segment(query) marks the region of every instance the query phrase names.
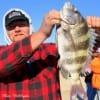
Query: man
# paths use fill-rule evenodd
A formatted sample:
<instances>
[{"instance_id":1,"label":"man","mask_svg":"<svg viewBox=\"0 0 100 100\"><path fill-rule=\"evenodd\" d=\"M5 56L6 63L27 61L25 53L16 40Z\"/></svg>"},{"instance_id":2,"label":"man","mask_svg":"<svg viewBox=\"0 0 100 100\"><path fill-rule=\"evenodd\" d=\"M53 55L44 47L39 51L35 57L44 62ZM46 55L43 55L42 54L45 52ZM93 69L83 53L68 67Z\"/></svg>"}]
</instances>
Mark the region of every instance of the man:
<instances>
[{"instance_id":1,"label":"man","mask_svg":"<svg viewBox=\"0 0 100 100\"><path fill-rule=\"evenodd\" d=\"M93 59L91 61L91 68L93 73L92 77L91 81L92 80L91 84L92 82L92 88L95 88L97 91L96 95L94 99L95 100L100 100L100 67L99 69L100 65L100 18L99 17L95 17L94 15L94 17L88 16L87 18L87 22L89 26L90 27L91 27L95 28L97 35L96 43L95 44L94 50L93 53L94 51Z\"/></svg>"},{"instance_id":2,"label":"man","mask_svg":"<svg viewBox=\"0 0 100 100\"><path fill-rule=\"evenodd\" d=\"M9 43L13 43L7 47L5 47L5 53L4 51L0 59L2 60L0 72L1 79L0 84L0 94L2 99L6 99L8 98L11 100L19 99L26 100L61 100L61 95L58 71L57 67L57 55L56 57L57 52L55 44L51 44L45 43L47 44L40 44L49 36L50 36L54 24L60 24L60 17L58 12L54 10L45 15L44 20L39 30L30 36L29 35L28 33L30 33L29 27L30 23L28 18L22 11L14 9L6 13L4 20L4 25L7 38ZM9 56L8 53L6 50L10 51L9 52ZM20 17L17 16L21 15L20 16ZM4 64L4 65L2 64L3 62ZM10 48L12 47L13 49ZM6 61L4 60L7 59Z\"/></svg>"},{"instance_id":3,"label":"man","mask_svg":"<svg viewBox=\"0 0 100 100\"><path fill-rule=\"evenodd\" d=\"M95 57L95 55L97 50L100 46L100 17L92 16L88 16L87 19L87 23L90 28L94 28L97 34L96 42L94 48L94 52L93 50L94 54Z\"/></svg>"},{"instance_id":4,"label":"man","mask_svg":"<svg viewBox=\"0 0 100 100\"><path fill-rule=\"evenodd\" d=\"M94 100L100 100L100 47L99 47L96 52L94 57L91 61L91 68L93 73L92 78L92 87L96 89L97 91L96 95Z\"/></svg>"},{"instance_id":5,"label":"man","mask_svg":"<svg viewBox=\"0 0 100 100\"><path fill-rule=\"evenodd\" d=\"M51 44L47 44L43 45L41 44L45 39L49 37L54 26L54 24L59 24L60 22L60 18L59 13L55 10L53 10L44 16L43 22L38 31L33 33L30 37L29 35L30 31L30 23L28 18L23 12L16 9L13 10L7 13L4 19L4 23L5 31L7 32L6 36L9 41L8 42L12 45L10 45L6 47L2 47L0 50L1 50L0 55L1 53L0 60L0 99L3 100L7 99L14 100L19 100L17 99L24 100L61 100L58 78L56 64L57 60L56 53L56 49L55 45Z\"/></svg>"},{"instance_id":6,"label":"man","mask_svg":"<svg viewBox=\"0 0 100 100\"><path fill-rule=\"evenodd\" d=\"M99 72L100 74L99 66L100 68L100 18L98 17L92 16L94 17L88 16L87 19L87 23L89 27L95 28L95 30L97 34L97 36L94 48L93 53L93 59L91 61L91 68L93 73L92 77L91 81L92 79L91 84L92 82L92 88L96 89L96 95L94 99L95 100L99 100L100 98L100 84L99 83L100 79L99 76L100 78Z\"/></svg>"}]
</instances>

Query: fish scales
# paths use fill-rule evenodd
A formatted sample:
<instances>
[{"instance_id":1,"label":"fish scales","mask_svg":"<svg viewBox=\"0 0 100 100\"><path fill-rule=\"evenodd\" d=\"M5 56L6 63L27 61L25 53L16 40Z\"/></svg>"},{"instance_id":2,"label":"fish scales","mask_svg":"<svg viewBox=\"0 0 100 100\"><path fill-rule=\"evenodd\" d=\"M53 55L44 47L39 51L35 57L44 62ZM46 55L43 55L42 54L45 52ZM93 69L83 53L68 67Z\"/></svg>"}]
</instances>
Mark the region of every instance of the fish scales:
<instances>
[{"instance_id":1,"label":"fish scales","mask_svg":"<svg viewBox=\"0 0 100 100\"><path fill-rule=\"evenodd\" d=\"M60 12L61 18L62 21L60 26L57 27L56 42L58 50L59 55L60 57L58 61L58 67L59 67L64 78L70 78L72 85L71 96L71 100L76 100L74 99L76 98L72 99L72 98L78 95L81 98L85 100L87 100L87 96L82 86L80 79L80 73L86 62L86 60L89 55L88 51L89 49L90 35L90 31L87 25L85 20L78 10L70 3L68 2L67 4L66 2Z\"/></svg>"},{"instance_id":2,"label":"fish scales","mask_svg":"<svg viewBox=\"0 0 100 100\"><path fill-rule=\"evenodd\" d=\"M57 29L57 44L58 50L60 57L59 62L58 60L58 65L60 68L64 68L64 69L69 71L70 74L71 72L72 71L77 71L77 70L82 68L83 67L85 62L88 55L89 42L90 33L87 25L84 19L77 10L77 13L75 8L71 8L67 5L65 5L61 11L62 23L60 27L58 28ZM74 15L76 19L74 20ZM74 21L74 22L70 22L73 21ZM67 10L64 10L65 9Z\"/></svg>"}]
</instances>

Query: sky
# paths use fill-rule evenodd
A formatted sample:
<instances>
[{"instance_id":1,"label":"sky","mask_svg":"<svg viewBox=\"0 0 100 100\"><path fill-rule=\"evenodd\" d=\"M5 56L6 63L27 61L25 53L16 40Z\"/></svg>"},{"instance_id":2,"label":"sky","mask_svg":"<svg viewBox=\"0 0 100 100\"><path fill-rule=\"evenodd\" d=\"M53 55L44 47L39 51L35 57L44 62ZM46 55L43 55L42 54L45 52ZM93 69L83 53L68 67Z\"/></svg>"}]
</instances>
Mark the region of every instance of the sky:
<instances>
[{"instance_id":1,"label":"sky","mask_svg":"<svg viewBox=\"0 0 100 100\"><path fill-rule=\"evenodd\" d=\"M42 20L45 14L49 12L50 10L55 9L59 11L60 11L60 10L66 1L67 2L71 2L80 12L83 16L85 19L88 16L95 16L99 17L100 15L100 0L0 0L0 24L1 22L0 27L0 45L4 45L7 44L4 38L4 34L2 22L3 22L3 16L5 13L7 11L12 8L19 8L23 10L29 14L32 20L33 28L34 26L34 31L37 31L40 26L42 22ZM54 29L51 36L45 41L47 42L55 42L55 36L56 30Z\"/></svg>"}]
</instances>

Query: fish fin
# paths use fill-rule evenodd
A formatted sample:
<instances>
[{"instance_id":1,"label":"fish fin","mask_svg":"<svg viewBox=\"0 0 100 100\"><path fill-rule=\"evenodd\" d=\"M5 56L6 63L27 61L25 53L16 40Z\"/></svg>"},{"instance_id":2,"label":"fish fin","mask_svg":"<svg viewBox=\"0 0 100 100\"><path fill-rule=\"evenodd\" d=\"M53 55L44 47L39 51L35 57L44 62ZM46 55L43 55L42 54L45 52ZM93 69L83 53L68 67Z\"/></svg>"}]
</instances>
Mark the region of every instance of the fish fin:
<instances>
[{"instance_id":1,"label":"fish fin","mask_svg":"<svg viewBox=\"0 0 100 100\"><path fill-rule=\"evenodd\" d=\"M68 70L66 70L62 67L60 67L61 73L63 77L67 79L69 76L70 78L70 74Z\"/></svg>"},{"instance_id":2,"label":"fish fin","mask_svg":"<svg viewBox=\"0 0 100 100\"><path fill-rule=\"evenodd\" d=\"M83 76L87 76L92 73L92 72L90 64L91 59L90 55L87 59L85 64L82 68L80 72L80 75Z\"/></svg>"},{"instance_id":3,"label":"fish fin","mask_svg":"<svg viewBox=\"0 0 100 100\"><path fill-rule=\"evenodd\" d=\"M91 69L90 63L93 55L93 49L95 45L96 41L94 40L96 40L96 36L97 36L94 29L91 28L90 31L90 38L89 43L88 56L85 63L82 68L81 71L80 75L83 76L89 76L87 75L91 74L92 70Z\"/></svg>"},{"instance_id":4,"label":"fish fin","mask_svg":"<svg viewBox=\"0 0 100 100\"><path fill-rule=\"evenodd\" d=\"M70 74L68 70L66 69L65 68L63 63L65 62L63 62L59 59L57 64L57 68L59 68L59 70L60 70L63 77L67 79L69 76L70 78Z\"/></svg>"}]
</instances>

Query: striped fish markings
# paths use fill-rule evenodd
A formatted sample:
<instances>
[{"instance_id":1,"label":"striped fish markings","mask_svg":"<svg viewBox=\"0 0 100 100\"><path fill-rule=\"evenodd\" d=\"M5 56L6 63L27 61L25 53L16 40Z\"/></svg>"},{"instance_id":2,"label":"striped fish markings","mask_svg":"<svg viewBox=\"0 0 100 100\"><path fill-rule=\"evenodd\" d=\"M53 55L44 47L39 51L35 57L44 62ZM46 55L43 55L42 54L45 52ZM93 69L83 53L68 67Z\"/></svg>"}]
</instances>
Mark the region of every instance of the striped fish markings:
<instances>
[{"instance_id":1,"label":"striped fish markings","mask_svg":"<svg viewBox=\"0 0 100 100\"><path fill-rule=\"evenodd\" d=\"M87 100L87 96L82 86L80 79L80 73L82 69L86 62L87 57L89 57L90 56L88 50L89 52L90 38L90 30L87 25L85 20L78 10L70 3L68 2L67 4L66 2L60 12L61 18L62 19L61 26L59 26L57 27L56 42L58 50L60 57L58 61L58 66L61 71L62 74L64 78L70 78L72 85L71 96L71 100L75 100L76 96L78 96L83 99L84 97L84 100ZM91 51L90 52L91 54Z\"/></svg>"}]
</instances>

